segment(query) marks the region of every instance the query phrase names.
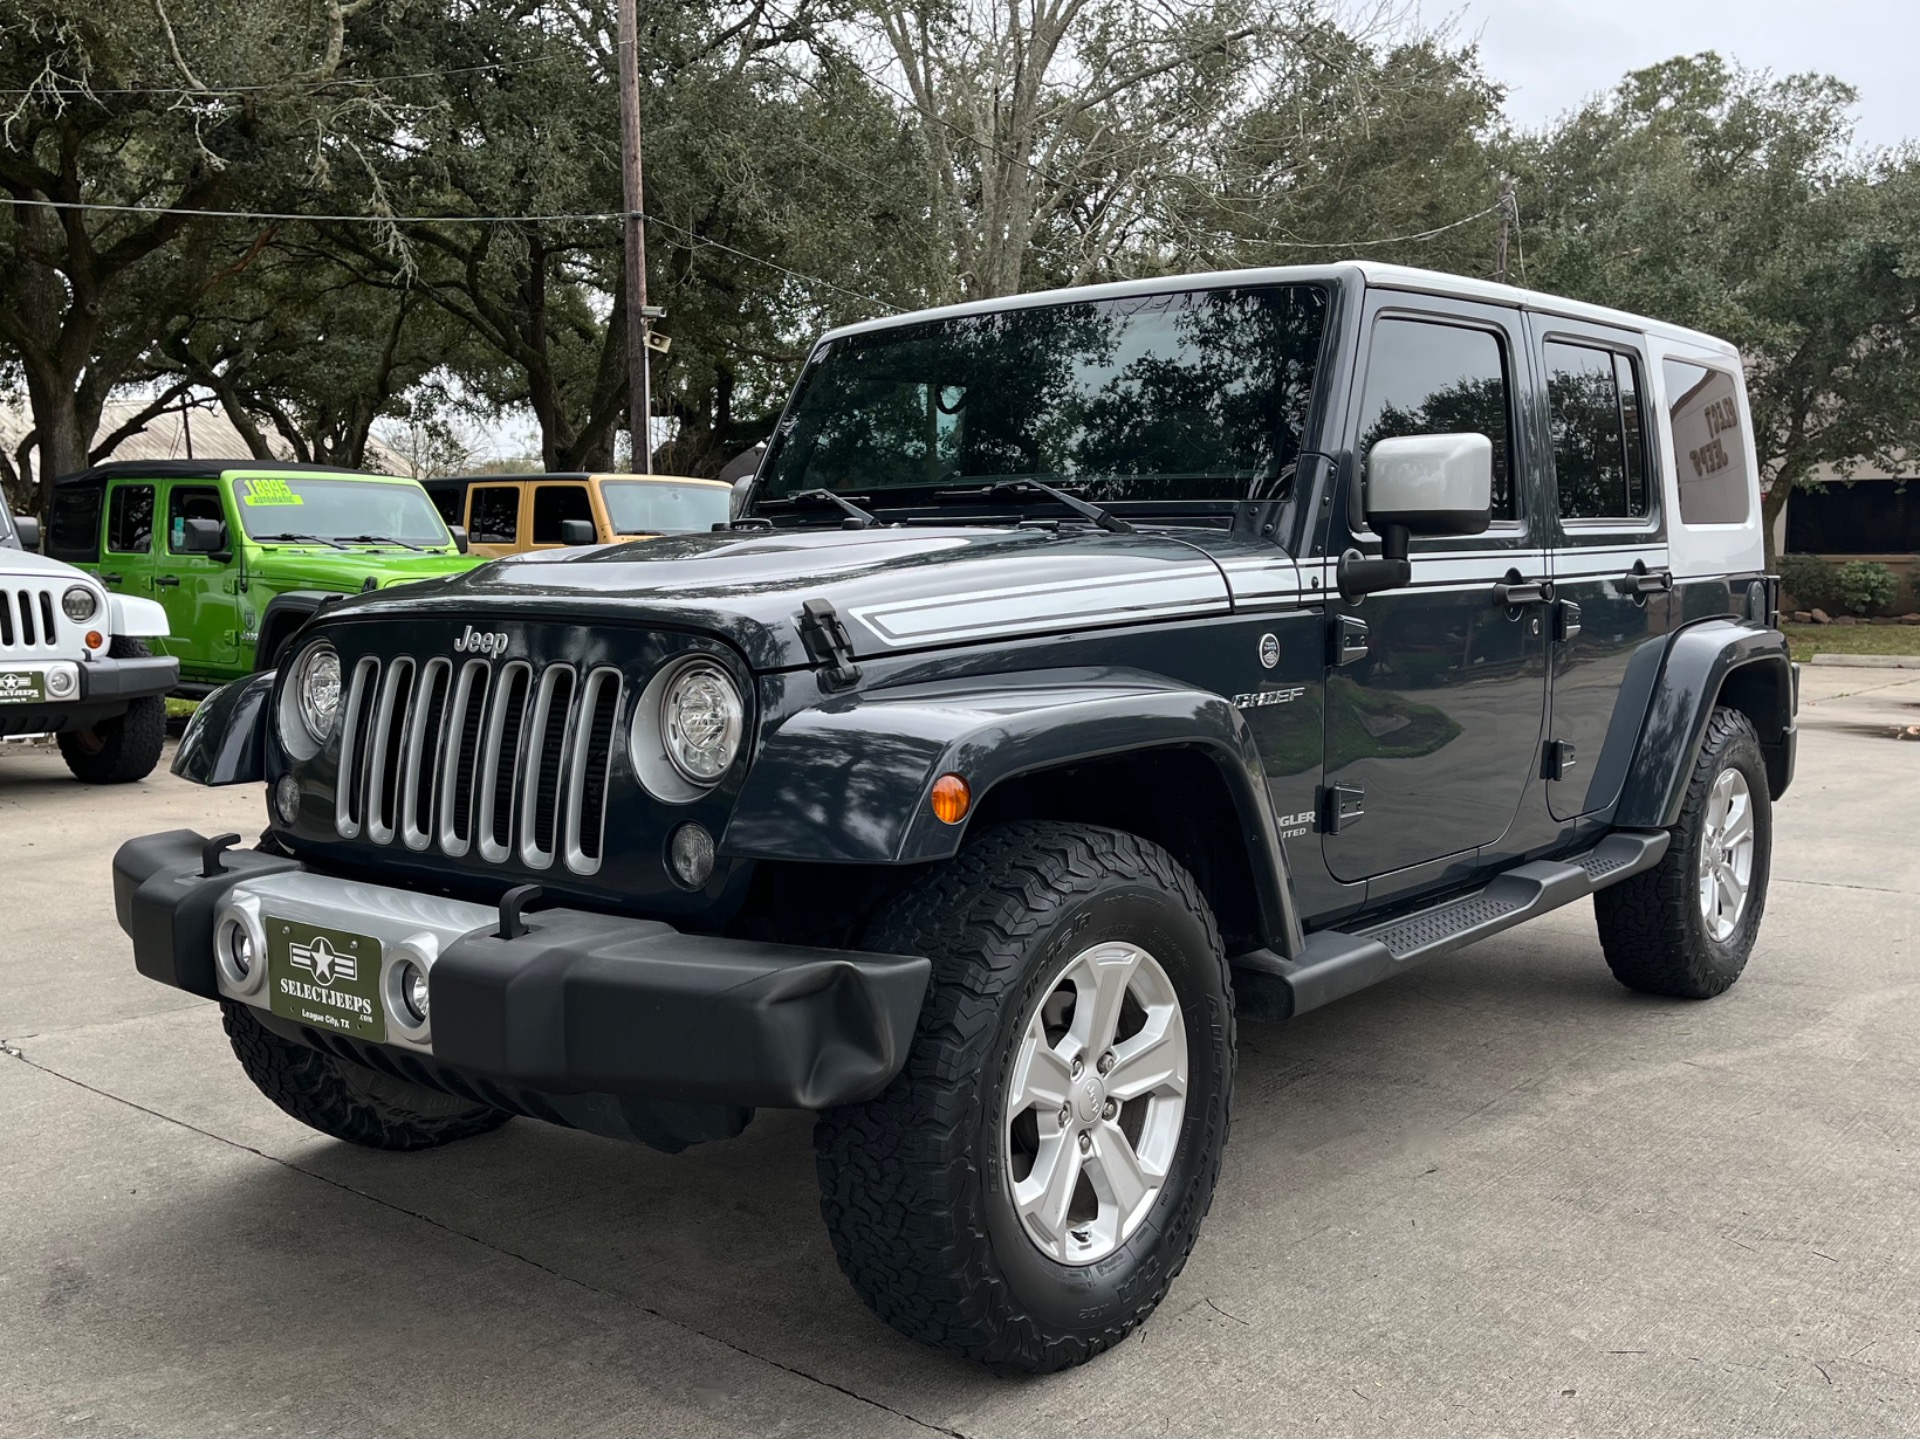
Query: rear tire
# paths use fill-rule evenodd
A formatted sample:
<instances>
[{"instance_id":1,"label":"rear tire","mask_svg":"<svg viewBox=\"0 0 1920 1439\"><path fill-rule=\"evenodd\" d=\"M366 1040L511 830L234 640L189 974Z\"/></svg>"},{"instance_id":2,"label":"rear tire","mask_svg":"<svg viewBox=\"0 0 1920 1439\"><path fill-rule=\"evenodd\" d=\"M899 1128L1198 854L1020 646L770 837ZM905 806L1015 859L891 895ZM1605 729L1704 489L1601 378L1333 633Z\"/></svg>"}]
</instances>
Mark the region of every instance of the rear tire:
<instances>
[{"instance_id":1,"label":"rear tire","mask_svg":"<svg viewBox=\"0 0 1920 1439\"><path fill-rule=\"evenodd\" d=\"M1713 711L1668 850L1657 867L1596 893L1595 910L1603 951L1616 979L1633 990L1666 997L1704 999L1723 993L1740 977L1754 946L1764 911L1770 867L1771 811L1764 755L1750 720L1741 712L1720 706ZM1747 849L1744 863L1738 858L1742 835ZM1739 891L1737 910L1728 898Z\"/></svg>"},{"instance_id":2,"label":"rear tire","mask_svg":"<svg viewBox=\"0 0 1920 1439\"><path fill-rule=\"evenodd\" d=\"M157 695L132 701L122 715L103 720L84 730L60 733L56 740L70 772L82 782L97 784L121 784L147 778L159 761L165 743L165 700ZM151 650L138 639L117 636L112 640L109 655L113 659L151 657Z\"/></svg>"},{"instance_id":3,"label":"rear tire","mask_svg":"<svg viewBox=\"0 0 1920 1439\"><path fill-rule=\"evenodd\" d=\"M415 1085L282 1038L260 1023L246 1004L222 999L224 1029L244 1071L260 1091L292 1117L332 1137L363 1146L398 1151L421 1150L490 1132L512 1117L505 1111L472 1104L439 1091Z\"/></svg>"},{"instance_id":4,"label":"rear tire","mask_svg":"<svg viewBox=\"0 0 1920 1439\"><path fill-rule=\"evenodd\" d=\"M1185 1263L1212 1198L1226 1139L1234 1057L1234 1021L1229 974L1212 914L1187 872L1159 847L1114 829L1024 822L987 833L901 895L868 930L867 949L930 956L934 966L915 1041L904 1069L875 1100L823 1112L814 1131L824 1217L842 1270L876 1314L905 1335L989 1364L1038 1373L1078 1364L1118 1342L1152 1313Z\"/></svg>"}]
</instances>

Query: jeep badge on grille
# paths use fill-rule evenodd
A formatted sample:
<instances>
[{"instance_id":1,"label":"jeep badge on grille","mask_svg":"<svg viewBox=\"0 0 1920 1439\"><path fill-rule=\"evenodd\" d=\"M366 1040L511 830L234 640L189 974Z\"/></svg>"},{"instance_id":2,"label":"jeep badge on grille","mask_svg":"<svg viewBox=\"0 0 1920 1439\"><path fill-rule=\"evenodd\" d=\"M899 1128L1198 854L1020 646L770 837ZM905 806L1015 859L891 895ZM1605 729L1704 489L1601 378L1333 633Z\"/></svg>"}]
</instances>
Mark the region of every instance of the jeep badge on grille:
<instances>
[{"instance_id":1,"label":"jeep badge on grille","mask_svg":"<svg viewBox=\"0 0 1920 1439\"><path fill-rule=\"evenodd\" d=\"M506 652L510 638L502 632L478 632L470 624L452 646L457 652L478 654L497 659Z\"/></svg>"}]
</instances>

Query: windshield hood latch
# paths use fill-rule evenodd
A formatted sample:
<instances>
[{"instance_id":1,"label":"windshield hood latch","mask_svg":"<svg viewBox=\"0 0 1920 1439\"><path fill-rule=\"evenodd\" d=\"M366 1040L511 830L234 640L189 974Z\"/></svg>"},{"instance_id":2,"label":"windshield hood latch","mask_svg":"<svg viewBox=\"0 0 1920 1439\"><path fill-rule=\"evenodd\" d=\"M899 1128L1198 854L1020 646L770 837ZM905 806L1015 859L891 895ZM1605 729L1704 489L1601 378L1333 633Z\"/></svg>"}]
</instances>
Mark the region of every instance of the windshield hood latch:
<instances>
[{"instance_id":1,"label":"windshield hood latch","mask_svg":"<svg viewBox=\"0 0 1920 1439\"><path fill-rule=\"evenodd\" d=\"M861 670L854 660L854 652L848 632L831 602L823 599L810 599L804 602L799 627L800 636L823 690L835 692L851 688L860 681Z\"/></svg>"}]
</instances>

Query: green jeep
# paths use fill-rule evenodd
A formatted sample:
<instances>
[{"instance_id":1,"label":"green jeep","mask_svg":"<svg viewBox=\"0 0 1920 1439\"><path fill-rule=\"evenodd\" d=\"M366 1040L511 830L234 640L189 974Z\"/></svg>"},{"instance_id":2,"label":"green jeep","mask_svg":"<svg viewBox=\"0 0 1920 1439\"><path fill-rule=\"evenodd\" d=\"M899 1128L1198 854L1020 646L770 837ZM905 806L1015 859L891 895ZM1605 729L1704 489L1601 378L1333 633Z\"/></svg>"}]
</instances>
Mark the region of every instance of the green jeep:
<instances>
[{"instance_id":1,"label":"green jeep","mask_svg":"<svg viewBox=\"0 0 1920 1439\"><path fill-rule=\"evenodd\" d=\"M45 553L93 572L113 593L157 599L168 612L170 637L156 643L180 662L182 692L194 693L273 665L282 645L316 610L336 596L458 573L484 561L466 556L463 536L449 530L417 480L326 467L227 459L109 462L55 482Z\"/></svg>"}]
</instances>

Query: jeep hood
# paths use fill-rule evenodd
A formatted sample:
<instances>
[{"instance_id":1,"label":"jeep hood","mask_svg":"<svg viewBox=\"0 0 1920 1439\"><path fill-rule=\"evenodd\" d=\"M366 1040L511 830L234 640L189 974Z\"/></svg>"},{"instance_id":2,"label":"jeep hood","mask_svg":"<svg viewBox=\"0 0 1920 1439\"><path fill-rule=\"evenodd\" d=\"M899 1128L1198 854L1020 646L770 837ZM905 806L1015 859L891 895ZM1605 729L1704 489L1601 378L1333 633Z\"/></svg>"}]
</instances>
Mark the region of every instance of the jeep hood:
<instances>
[{"instance_id":1,"label":"jeep hood","mask_svg":"<svg viewBox=\"0 0 1920 1439\"><path fill-rule=\"evenodd\" d=\"M459 616L480 624L487 615L660 625L720 633L739 647L757 670L808 664L798 627L803 603L820 598L834 604L860 657L1225 612L1233 607L1226 569L1209 551L1228 541L1217 533L1181 538L1161 534L955 526L940 528L830 529L664 536L611 546L540 551L502 559L443 583L349 601L332 613L343 619L372 604L385 616L407 611ZM1292 562L1270 546L1261 547L1268 561L1292 573Z\"/></svg>"},{"instance_id":2,"label":"jeep hood","mask_svg":"<svg viewBox=\"0 0 1920 1439\"><path fill-rule=\"evenodd\" d=\"M449 553L416 553L397 548L340 550L291 546L256 549L248 555L248 573L279 590L308 588L358 593L372 576L381 587L462 573L484 562L481 558Z\"/></svg>"}]
</instances>

